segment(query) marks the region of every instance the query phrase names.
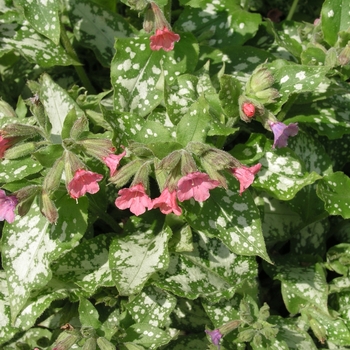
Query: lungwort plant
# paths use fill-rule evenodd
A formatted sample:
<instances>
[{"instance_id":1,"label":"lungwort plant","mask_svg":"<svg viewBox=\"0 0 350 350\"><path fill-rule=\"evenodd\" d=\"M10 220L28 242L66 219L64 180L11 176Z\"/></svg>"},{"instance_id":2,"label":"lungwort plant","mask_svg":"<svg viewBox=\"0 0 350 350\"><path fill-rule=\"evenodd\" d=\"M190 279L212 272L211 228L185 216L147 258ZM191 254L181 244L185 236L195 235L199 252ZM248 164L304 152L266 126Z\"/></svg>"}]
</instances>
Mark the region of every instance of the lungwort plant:
<instances>
[{"instance_id":1,"label":"lungwort plant","mask_svg":"<svg viewBox=\"0 0 350 350\"><path fill-rule=\"evenodd\" d=\"M316 349L350 349L350 143L350 2L346 0L305 1L249 0L0 0L0 230L1 234L0 299L0 348L6 350L48 350L233 349L311 350Z\"/></svg>"}]
</instances>

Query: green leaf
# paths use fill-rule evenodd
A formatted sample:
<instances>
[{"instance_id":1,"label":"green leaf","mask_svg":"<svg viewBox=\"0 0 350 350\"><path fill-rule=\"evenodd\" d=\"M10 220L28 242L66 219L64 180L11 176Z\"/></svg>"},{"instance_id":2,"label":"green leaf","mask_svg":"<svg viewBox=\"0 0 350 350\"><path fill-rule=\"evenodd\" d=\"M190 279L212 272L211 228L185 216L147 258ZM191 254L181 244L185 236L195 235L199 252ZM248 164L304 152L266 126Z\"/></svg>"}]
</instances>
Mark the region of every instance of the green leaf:
<instances>
[{"instance_id":1,"label":"green leaf","mask_svg":"<svg viewBox=\"0 0 350 350\"><path fill-rule=\"evenodd\" d=\"M282 148L272 151L268 151L260 161L262 167L260 171L257 175L253 184L253 187L265 191L278 199L285 200L289 200L293 198L301 188L313 183L321 177L315 172L308 173L303 171L303 167L300 160L289 148Z\"/></svg>"},{"instance_id":2,"label":"green leaf","mask_svg":"<svg viewBox=\"0 0 350 350\"><path fill-rule=\"evenodd\" d=\"M337 245L330 248L327 253L327 264L329 265L329 269L336 271L339 274L343 275L347 275L348 272L350 267L350 244L346 243L342 243Z\"/></svg>"},{"instance_id":3,"label":"green leaf","mask_svg":"<svg viewBox=\"0 0 350 350\"><path fill-rule=\"evenodd\" d=\"M165 54L163 50L157 51L151 51L148 37L121 38L116 41L116 53L112 61L111 68L111 75L112 85L114 89L114 107L120 111L127 111L135 113L141 116L145 116L153 110L163 100L164 80L170 83L174 81L175 77L183 73L187 70L191 71L195 68L198 52L197 46L194 42L194 38L188 33L184 33L181 37L180 45L176 44L174 50Z\"/></svg>"},{"instance_id":4,"label":"green leaf","mask_svg":"<svg viewBox=\"0 0 350 350\"><path fill-rule=\"evenodd\" d=\"M111 240L110 235L98 235L98 236L88 240L86 240L57 260L51 267L55 277L65 282L73 282L90 294L93 294L100 286L113 286L114 284L108 262L108 251Z\"/></svg>"},{"instance_id":5,"label":"green leaf","mask_svg":"<svg viewBox=\"0 0 350 350\"><path fill-rule=\"evenodd\" d=\"M19 5L23 7L25 16L28 21L33 27L36 31L48 38L55 44L58 45L60 38L60 21L58 12L59 8L59 3L57 0L47 1L33 0L35 1L19 0Z\"/></svg>"},{"instance_id":6,"label":"green leaf","mask_svg":"<svg viewBox=\"0 0 350 350\"><path fill-rule=\"evenodd\" d=\"M317 190L317 194L321 199L324 202L325 208L331 215L340 215L346 219L350 218L350 208L348 204L350 199L350 180L348 176L341 172L337 172L330 175L326 176L318 182Z\"/></svg>"},{"instance_id":7,"label":"green leaf","mask_svg":"<svg viewBox=\"0 0 350 350\"><path fill-rule=\"evenodd\" d=\"M200 296L205 298L209 298L212 303L223 298L230 298L234 294L235 290L245 283L246 280L254 279L256 275L256 267L254 259L234 254L217 238L207 238L204 233L193 234L193 244L194 248L192 252L175 253L171 254L170 264L168 270L164 272L159 272L157 277L154 278L154 283L161 288L168 290L177 295L190 299L194 299Z\"/></svg>"},{"instance_id":8,"label":"green leaf","mask_svg":"<svg viewBox=\"0 0 350 350\"><path fill-rule=\"evenodd\" d=\"M284 256L285 257L276 258L274 262L275 264L273 268L275 272L275 278L281 281L282 296L286 307L290 313L296 314L308 303L328 314L328 309L327 305L328 297L328 287L323 266L319 263L311 264L307 257L298 256L299 262L296 258ZM299 266L302 265L310 265L308 266Z\"/></svg>"},{"instance_id":9,"label":"green leaf","mask_svg":"<svg viewBox=\"0 0 350 350\"><path fill-rule=\"evenodd\" d=\"M57 225L52 225L40 214L39 207L34 203L27 215L15 221L12 225L6 225L3 231L2 246L2 251L3 267L6 272L10 295L11 315L12 323L16 318L25 305L30 296L30 291L39 289L47 284L51 278L51 274L50 264L62 254L73 247L76 243L83 235L87 226L87 202L86 198L80 198L78 204L71 199L64 196L55 203L58 209L59 217Z\"/></svg>"},{"instance_id":10,"label":"green leaf","mask_svg":"<svg viewBox=\"0 0 350 350\"><path fill-rule=\"evenodd\" d=\"M344 321L340 317L335 318L331 317L327 314L325 314L314 308L308 308L303 311L307 314L308 318L312 317L326 329L327 339L328 342L331 342L337 345L344 346L350 346L350 332Z\"/></svg>"},{"instance_id":11,"label":"green leaf","mask_svg":"<svg viewBox=\"0 0 350 350\"><path fill-rule=\"evenodd\" d=\"M277 60L266 65L270 68L275 79L274 87L278 89L280 96L277 102L271 105L270 109L275 115L280 111L281 107L288 99L291 94L298 94L308 92L324 92L327 88L329 84L329 80L325 76L330 68L319 66L315 67L295 64L281 60Z\"/></svg>"},{"instance_id":12,"label":"green leaf","mask_svg":"<svg viewBox=\"0 0 350 350\"><path fill-rule=\"evenodd\" d=\"M262 193L255 197L255 202L259 207L262 213L262 229L265 241L267 246L271 246L279 242L286 242L294 235L296 230L302 223L300 216L296 212L292 211L286 203L270 196L265 193Z\"/></svg>"},{"instance_id":13,"label":"green leaf","mask_svg":"<svg viewBox=\"0 0 350 350\"><path fill-rule=\"evenodd\" d=\"M321 22L324 39L330 46L334 46L337 42L338 36L339 31L346 31L350 26L350 19L349 15L350 11L350 3L346 0L325 0L323 4L321 14L322 22Z\"/></svg>"},{"instance_id":14,"label":"green leaf","mask_svg":"<svg viewBox=\"0 0 350 350\"><path fill-rule=\"evenodd\" d=\"M42 76L41 84L40 99L44 106L47 114L52 126L51 133L51 141L54 143L62 143L61 135L63 128L64 122L67 115L74 107L77 112L83 113L83 112L76 103L69 95L66 91L53 81L47 73Z\"/></svg>"},{"instance_id":15,"label":"green leaf","mask_svg":"<svg viewBox=\"0 0 350 350\"><path fill-rule=\"evenodd\" d=\"M197 37L206 33L207 42L210 46L219 47L219 48L234 45L238 46L242 45L256 33L261 22L261 16L256 13L250 13L241 9L239 5L230 0L226 0L214 3L210 0L202 0L200 4L199 8L185 7L174 26L175 30L191 32Z\"/></svg>"},{"instance_id":16,"label":"green leaf","mask_svg":"<svg viewBox=\"0 0 350 350\"><path fill-rule=\"evenodd\" d=\"M133 300L126 305L126 307L129 311L135 322L140 323L147 323L160 328L166 326L169 321L169 316L175 307L177 301L175 297L159 288L152 286L148 286L143 289L141 293L136 296Z\"/></svg>"},{"instance_id":17,"label":"green leaf","mask_svg":"<svg viewBox=\"0 0 350 350\"><path fill-rule=\"evenodd\" d=\"M209 199L200 204L194 201L184 202L183 204L187 210L184 215L192 227L211 236L215 236L222 240L225 245L234 253L248 256L257 255L270 262L270 260L267 254L261 229L261 225L259 212L248 190L241 197L238 193L236 180L231 177L227 181L229 189L227 190L217 188L211 191L211 195Z\"/></svg>"},{"instance_id":18,"label":"green leaf","mask_svg":"<svg viewBox=\"0 0 350 350\"><path fill-rule=\"evenodd\" d=\"M99 320L99 315L96 309L90 301L84 298L80 298L79 307L78 309L79 313L79 318L82 325L83 326L87 327L91 327L95 329L97 329L101 326L101 322Z\"/></svg>"},{"instance_id":19,"label":"green leaf","mask_svg":"<svg viewBox=\"0 0 350 350\"><path fill-rule=\"evenodd\" d=\"M171 232L169 228L161 229L158 231L152 231L156 222L149 226L139 225L137 230L131 233L127 236L123 238L114 238L110 248L109 262L113 280L121 296L122 295L129 295L139 293L149 278L156 272L167 268L169 261L169 257L167 247L167 242L170 238Z\"/></svg>"},{"instance_id":20,"label":"green leaf","mask_svg":"<svg viewBox=\"0 0 350 350\"><path fill-rule=\"evenodd\" d=\"M169 334L162 330L149 324L145 323L138 323L126 329L126 335L123 339L123 342L132 342L140 345L150 349L157 349L163 345L166 345L173 338Z\"/></svg>"},{"instance_id":21,"label":"green leaf","mask_svg":"<svg viewBox=\"0 0 350 350\"><path fill-rule=\"evenodd\" d=\"M64 66L80 64L71 58L70 58L62 47L53 43L51 40L37 33L31 28L26 25L18 28L18 25L13 23L5 23L0 20L0 45L1 51L10 51L14 50L24 57L30 62L38 64L43 67L50 67L58 65Z\"/></svg>"},{"instance_id":22,"label":"green leaf","mask_svg":"<svg viewBox=\"0 0 350 350\"><path fill-rule=\"evenodd\" d=\"M114 47L115 39L118 38L130 37L136 31L122 16L102 8L88 0L74 0L69 2L69 16L74 26L74 33L75 37L80 44L84 46L92 49L103 66L109 67L115 51Z\"/></svg>"},{"instance_id":23,"label":"green leaf","mask_svg":"<svg viewBox=\"0 0 350 350\"><path fill-rule=\"evenodd\" d=\"M20 180L28 176L39 173L43 168L39 162L35 160L30 157L18 159L12 160L4 160L1 162L0 183L10 183L15 181Z\"/></svg>"},{"instance_id":24,"label":"green leaf","mask_svg":"<svg viewBox=\"0 0 350 350\"><path fill-rule=\"evenodd\" d=\"M176 133L177 137L177 141L185 147L190 141L195 141L204 142L206 138L208 131L210 127L209 123L211 119L209 115L209 104L202 95L190 108L186 114L182 118L178 124Z\"/></svg>"},{"instance_id":25,"label":"green leaf","mask_svg":"<svg viewBox=\"0 0 350 350\"><path fill-rule=\"evenodd\" d=\"M292 319L283 318L279 316L270 316L267 321L272 324L277 325L278 329L278 332L276 336L276 340L270 345L275 349L298 350L302 350L306 349L311 350L316 350L317 348L313 340L309 334L304 330Z\"/></svg>"}]
</instances>

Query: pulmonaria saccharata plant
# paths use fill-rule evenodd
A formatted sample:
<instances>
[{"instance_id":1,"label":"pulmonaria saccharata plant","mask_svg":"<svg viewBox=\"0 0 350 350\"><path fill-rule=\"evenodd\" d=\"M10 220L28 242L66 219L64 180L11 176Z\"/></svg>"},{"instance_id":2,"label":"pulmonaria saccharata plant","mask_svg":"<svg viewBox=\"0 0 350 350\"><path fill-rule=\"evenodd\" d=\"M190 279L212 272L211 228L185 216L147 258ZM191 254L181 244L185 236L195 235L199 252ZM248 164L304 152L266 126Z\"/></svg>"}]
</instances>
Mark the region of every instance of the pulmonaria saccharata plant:
<instances>
[{"instance_id":1,"label":"pulmonaria saccharata plant","mask_svg":"<svg viewBox=\"0 0 350 350\"><path fill-rule=\"evenodd\" d=\"M0 58L2 83L0 87L0 349L28 349L46 350L176 349L341 349L350 347L348 267L349 255L349 150L350 9L345 0L327 0L313 4L230 0L208 1L133 0L107 1L72 0L63 2L53 1L3 1L0 5Z\"/></svg>"}]
</instances>

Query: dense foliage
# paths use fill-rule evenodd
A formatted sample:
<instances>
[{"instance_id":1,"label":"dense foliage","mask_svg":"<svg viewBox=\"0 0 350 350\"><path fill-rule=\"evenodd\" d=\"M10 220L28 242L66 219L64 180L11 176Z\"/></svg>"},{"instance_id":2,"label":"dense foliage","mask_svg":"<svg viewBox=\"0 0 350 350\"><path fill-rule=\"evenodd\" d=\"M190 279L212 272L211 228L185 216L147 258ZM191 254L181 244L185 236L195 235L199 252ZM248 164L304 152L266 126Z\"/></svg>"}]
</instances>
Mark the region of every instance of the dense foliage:
<instances>
[{"instance_id":1,"label":"dense foliage","mask_svg":"<svg viewBox=\"0 0 350 350\"><path fill-rule=\"evenodd\" d=\"M350 349L350 185L349 172L350 150L350 1L344 0L308 1L253 0L43 0L0 0L0 228L1 232L0 301L0 348L5 350L184 349Z\"/></svg>"}]
</instances>

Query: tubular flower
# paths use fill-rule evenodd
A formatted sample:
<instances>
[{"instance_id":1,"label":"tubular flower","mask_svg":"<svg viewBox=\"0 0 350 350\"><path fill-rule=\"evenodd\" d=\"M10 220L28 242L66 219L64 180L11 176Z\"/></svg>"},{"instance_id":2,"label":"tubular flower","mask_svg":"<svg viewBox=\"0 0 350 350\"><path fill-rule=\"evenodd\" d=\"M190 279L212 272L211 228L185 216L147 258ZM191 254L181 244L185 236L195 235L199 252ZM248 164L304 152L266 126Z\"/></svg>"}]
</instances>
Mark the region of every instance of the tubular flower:
<instances>
[{"instance_id":1,"label":"tubular flower","mask_svg":"<svg viewBox=\"0 0 350 350\"><path fill-rule=\"evenodd\" d=\"M97 182L103 180L103 175L96 173L83 169L78 169L75 173L73 179L69 182L68 186L68 190L70 195L72 199L77 199L82 196L83 196L87 193L94 194L98 192L100 188Z\"/></svg>"},{"instance_id":2,"label":"tubular flower","mask_svg":"<svg viewBox=\"0 0 350 350\"><path fill-rule=\"evenodd\" d=\"M138 216L142 214L148 209L152 207L152 201L149 197L145 192L144 185L141 183L133 186L129 188L119 190L118 194L119 196L115 202L116 207L122 210L129 208L132 213Z\"/></svg>"},{"instance_id":3,"label":"tubular flower","mask_svg":"<svg viewBox=\"0 0 350 350\"><path fill-rule=\"evenodd\" d=\"M177 188L177 195L178 199L182 202L189 199L193 197L197 202L202 202L208 199L210 195L209 190L217 187L220 185L219 181L213 180L205 173L197 172L193 172L183 177L178 181Z\"/></svg>"},{"instance_id":4,"label":"tubular flower","mask_svg":"<svg viewBox=\"0 0 350 350\"><path fill-rule=\"evenodd\" d=\"M170 193L168 188L165 188L162 192L160 196L152 201L152 206L148 209L160 208L160 211L164 214L168 214L172 212L178 216L182 214L182 210L178 205L176 199L176 191L171 192Z\"/></svg>"},{"instance_id":5,"label":"tubular flower","mask_svg":"<svg viewBox=\"0 0 350 350\"><path fill-rule=\"evenodd\" d=\"M240 183L240 195L252 184L254 180L254 176L258 173L261 167L261 163L259 163L249 168L243 165L241 167L237 168L232 168L231 170L233 174L237 179Z\"/></svg>"},{"instance_id":6,"label":"tubular flower","mask_svg":"<svg viewBox=\"0 0 350 350\"><path fill-rule=\"evenodd\" d=\"M150 46L151 50L156 51L162 49L165 51L170 51L174 49L174 43L179 41L180 40L180 36L170 30L165 26L164 25L163 29L156 29L156 33L150 37Z\"/></svg>"},{"instance_id":7,"label":"tubular flower","mask_svg":"<svg viewBox=\"0 0 350 350\"><path fill-rule=\"evenodd\" d=\"M286 147L288 143L288 137L297 135L298 131L299 131L297 123L292 123L288 125L283 124L285 123L279 122L270 122L269 125L274 135L274 139L273 148L277 147L279 148Z\"/></svg>"},{"instance_id":8,"label":"tubular flower","mask_svg":"<svg viewBox=\"0 0 350 350\"><path fill-rule=\"evenodd\" d=\"M9 223L10 223L14 222L15 218L15 209L18 203L16 196L6 196L6 195L5 191L1 190L0 191L0 221L4 221L5 220Z\"/></svg>"},{"instance_id":9,"label":"tubular flower","mask_svg":"<svg viewBox=\"0 0 350 350\"><path fill-rule=\"evenodd\" d=\"M205 330L205 331L211 338L211 340L213 344L218 346L218 350L220 349L220 341L223 336L220 331L219 329L215 329L212 331Z\"/></svg>"},{"instance_id":10,"label":"tubular flower","mask_svg":"<svg viewBox=\"0 0 350 350\"><path fill-rule=\"evenodd\" d=\"M110 177L114 176L115 175L117 171L116 171L121 159L125 156L126 152L127 151L123 151L121 154L117 155L115 154L111 154L107 156L102 158L103 162L107 165L110 170Z\"/></svg>"}]
</instances>

